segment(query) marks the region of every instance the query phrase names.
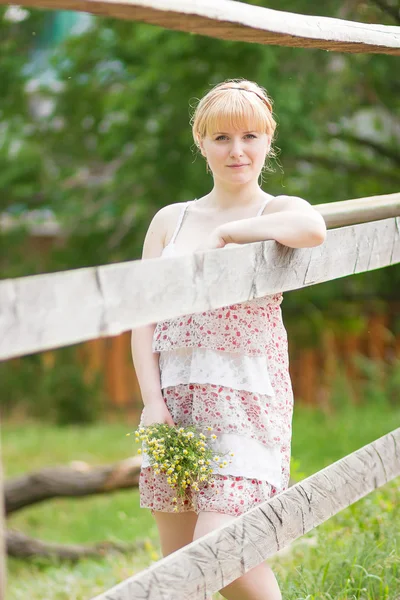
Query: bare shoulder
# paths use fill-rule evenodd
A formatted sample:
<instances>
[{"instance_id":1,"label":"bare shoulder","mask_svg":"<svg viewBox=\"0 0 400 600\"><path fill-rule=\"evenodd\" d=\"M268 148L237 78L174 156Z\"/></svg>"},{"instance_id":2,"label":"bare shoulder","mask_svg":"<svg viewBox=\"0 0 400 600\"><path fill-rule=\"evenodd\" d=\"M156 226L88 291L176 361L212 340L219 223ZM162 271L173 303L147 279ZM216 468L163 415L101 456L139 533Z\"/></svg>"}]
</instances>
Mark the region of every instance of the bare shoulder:
<instances>
[{"instance_id":1,"label":"bare shoulder","mask_svg":"<svg viewBox=\"0 0 400 600\"><path fill-rule=\"evenodd\" d=\"M317 212L315 208L306 200L300 197L296 196L282 195L274 197L270 204L270 208L271 212L278 212L288 210L296 210L310 212Z\"/></svg>"},{"instance_id":2,"label":"bare shoulder","mask_svg":"<svg viewBox=\"0 0 400 600\"><path fill-rule=\"evenodd\" d=\"M158 222L163 223L169 224L169 222L179 215L180 212L184 203L179 202L177 203L170 204L163 207L155 214L153 219L157 219Z\"/></svg>"},{"instance_id":3,"label":"bare shoulder","mask_svg":"<svg viewBox=\"0 0 400 600\"><path fill-rule=\"evenodd\" d=\"M161 256L162 250L166 244L166 240L171 236L170 231L175 225L183 205L181 202L164 206L156 212L151 221L146 234L143 247L142 258L153 258Z\"/></svg>"},{"instance_id":4,"label":"bare shoulder","mask_svg":"<svg viewBox=\"0 0 400 600\"><path fill-rule=\"evenodd\" d=\"M185 203L179 202L162 207L156 214L154 218L158 221L160 225L164 230L164 241L163 239L164 246L168 243L172 236L178 221L180 215L182 210Z\"/></svg>"}]
</instances>

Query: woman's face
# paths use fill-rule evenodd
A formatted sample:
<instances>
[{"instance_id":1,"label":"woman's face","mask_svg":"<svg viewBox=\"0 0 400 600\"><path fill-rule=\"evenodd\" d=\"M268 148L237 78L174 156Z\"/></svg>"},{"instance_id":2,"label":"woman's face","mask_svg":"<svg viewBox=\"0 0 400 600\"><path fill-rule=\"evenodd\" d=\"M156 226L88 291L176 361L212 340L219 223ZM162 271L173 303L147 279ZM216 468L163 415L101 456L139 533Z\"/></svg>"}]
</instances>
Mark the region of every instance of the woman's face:
<instances>
[{"instance_id":1,"label":"woman's face","mask_svg":"<svg viewBox=\"0 0 400 600\"><path fill-rule=\"evenodd\" d=\"M253 179L257 181L270 147L271 137L265 133L258 131L234 130L224 128L224 131L213 131L200 141L200 148L208 163L214 178L231 184L233 183L242 184L247 183Z\"/></svg>"}]
</instances>

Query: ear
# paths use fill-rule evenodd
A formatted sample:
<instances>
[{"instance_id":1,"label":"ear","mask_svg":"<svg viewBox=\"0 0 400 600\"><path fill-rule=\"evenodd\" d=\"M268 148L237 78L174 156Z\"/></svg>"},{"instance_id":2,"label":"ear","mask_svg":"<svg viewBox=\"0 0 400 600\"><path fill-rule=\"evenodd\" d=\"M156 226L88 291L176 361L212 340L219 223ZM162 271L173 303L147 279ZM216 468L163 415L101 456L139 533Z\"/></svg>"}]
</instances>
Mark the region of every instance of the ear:
<instances>
[{"instance_id":1,"label":"ear","mask_svg":"<svg viewBox=\"0 0 400 600\"><path fill-rule=\"evenodd\" d=\"M200 138L198 138L198 145L202 155L205 157L206 157L206 154L204 148L203 140Z\"/></svg>"},{"instance_id":2,"label":"ear","mask_svg":"<svg viewBox=\"0 0 400 600\"><path fill-rule=\"evenodd\" d=\"M268 137L266 151L265 157L267 157L269 154L271 147L271 138L269 135Z\"/></svg>"}]
</instances>

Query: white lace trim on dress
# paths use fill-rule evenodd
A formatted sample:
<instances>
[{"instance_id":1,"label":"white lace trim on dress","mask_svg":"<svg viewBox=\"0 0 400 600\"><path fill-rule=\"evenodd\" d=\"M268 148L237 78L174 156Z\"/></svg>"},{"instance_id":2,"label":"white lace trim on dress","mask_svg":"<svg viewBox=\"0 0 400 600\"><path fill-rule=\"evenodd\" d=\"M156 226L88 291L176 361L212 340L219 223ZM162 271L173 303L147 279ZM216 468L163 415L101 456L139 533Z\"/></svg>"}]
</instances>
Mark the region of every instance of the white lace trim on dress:
<instances>
[{"instance_id":1,"label":"white lace trim on dress","mask_svg":"<svg viewBox=\"0 0 400 600\"><path fill-rule=\"evenodd\" d=\"M224 460L228 461L228 466L224 468L219 468L215 467L212 471L216 474L238 476L265 481L277 488L281 488L281 468L282 470L280 446L267 447L256 440L240 435L228 433L230 434L219 434L216 440L207 440L208 444L212 447L216 454L225 454L230 452L234 452L234 457L226 456ZM142 468L150 467L150 462L147 454L143 454Z\"/></svg>"},{"instance_id":2,"label":"white lace trim on dress","mask_svg":"<svg viewBox=\"0 0 400 600\"><path fill-rule=\"evenodd\" d=\"M207 383L224 386L233 389L242 390L274 397L275 394L269 377L267 356L251 356L230 352L214 350L207 348L186 347L168 351L160 351L161 388L182 384L197 383L202 384Z\"/></svg>"}]
</instances>

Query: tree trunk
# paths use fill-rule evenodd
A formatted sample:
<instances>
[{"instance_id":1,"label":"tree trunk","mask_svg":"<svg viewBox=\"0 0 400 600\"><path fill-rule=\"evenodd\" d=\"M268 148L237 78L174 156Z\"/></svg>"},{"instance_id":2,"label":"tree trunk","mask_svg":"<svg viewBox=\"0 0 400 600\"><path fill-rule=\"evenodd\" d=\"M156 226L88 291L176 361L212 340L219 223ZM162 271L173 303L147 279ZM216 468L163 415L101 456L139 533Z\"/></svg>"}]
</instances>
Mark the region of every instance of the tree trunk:
<instances>
[{"instance_id":1,"label":"tree trunk","mask_svg":"<svg viewBox=\"0 0 400 600\"><path fill-rule=\"evenodd\" d=\"M5 482L5 507L6 515L30 505L49 499L59 497L76 497L110 492L126 488L138 487L141 462L141 456L136 456L110 465L93 467L83 462L77 461L68 466L61 466L46 468L42 470L13 478Z\"/></svg>"},{"instance_id":2,"label":"tree trunk","mask_svg":"<svg viewBox=\"0 0 400 600\"><path fill-rule=\"evenodd\" d=\"M9 529L6 533L6 541L7 553L12 556L22 558L38 557L43 557L47 558L54 557L64 560L74 561L86 557L98 557L113 551L120 552L136 552L145 548L145 541L139 540L129 544L109 542L101 542L91 545L66 544L61 544L46 542L28 537L20 532Z\"/></svg>"}]
</instances>

